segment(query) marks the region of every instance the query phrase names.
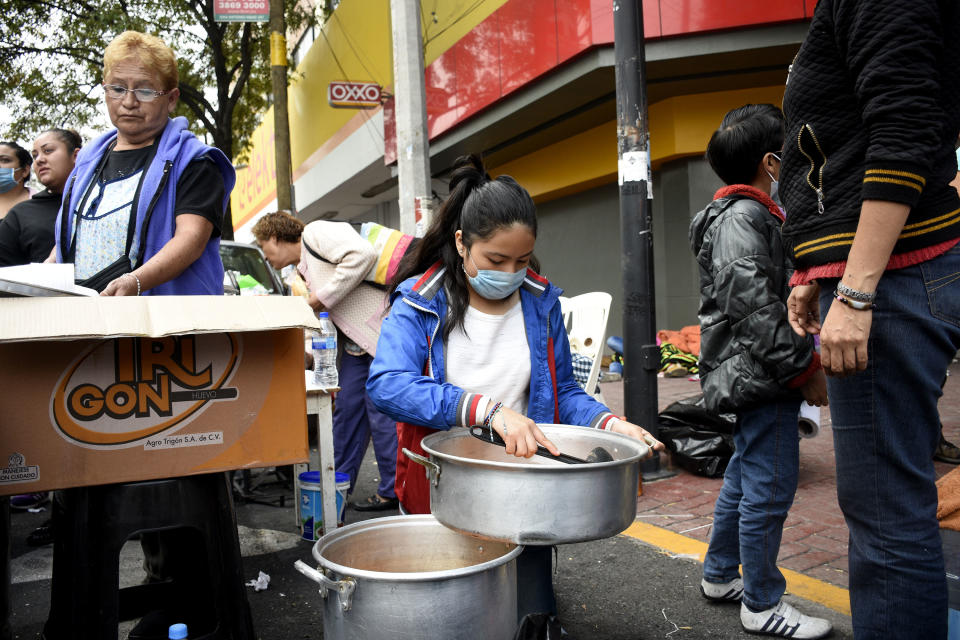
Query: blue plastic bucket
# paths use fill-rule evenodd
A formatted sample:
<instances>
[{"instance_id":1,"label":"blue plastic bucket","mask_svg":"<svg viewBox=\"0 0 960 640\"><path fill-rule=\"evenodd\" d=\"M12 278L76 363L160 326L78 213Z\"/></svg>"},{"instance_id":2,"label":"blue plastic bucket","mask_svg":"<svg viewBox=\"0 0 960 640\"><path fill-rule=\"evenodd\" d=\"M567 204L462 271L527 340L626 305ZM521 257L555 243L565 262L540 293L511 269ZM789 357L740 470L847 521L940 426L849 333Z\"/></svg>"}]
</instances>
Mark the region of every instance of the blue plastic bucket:
<instances>
[{"instance_id":1,"label":"blue plastic bucket","mask_svg":"<svg viewBox=\"0 0 960 640\"><path fill-rule=\"evenodd\" d=\"M335 472L336 500L338 519L338 527L343 526L344 522L345 509L347 502L347 497L350 490L350 479L348 474L340 472Z\"/></svg>"},{"instance_id":2,"label":"blue plastic bucket","mask_svg":"<svg viewBox=\"0 0 960 640\"><path fill-rule=\"evenodd\" d=\"M322 497L319 471L308 471L299 474L300 490L301 535L305 540L312 541L318 540L324 531L322 508ZM350 486L349 474L335 472L336 490L336 503L338 518L337 526L342 526L347 494Z\"/></svg>"}]
</instances>

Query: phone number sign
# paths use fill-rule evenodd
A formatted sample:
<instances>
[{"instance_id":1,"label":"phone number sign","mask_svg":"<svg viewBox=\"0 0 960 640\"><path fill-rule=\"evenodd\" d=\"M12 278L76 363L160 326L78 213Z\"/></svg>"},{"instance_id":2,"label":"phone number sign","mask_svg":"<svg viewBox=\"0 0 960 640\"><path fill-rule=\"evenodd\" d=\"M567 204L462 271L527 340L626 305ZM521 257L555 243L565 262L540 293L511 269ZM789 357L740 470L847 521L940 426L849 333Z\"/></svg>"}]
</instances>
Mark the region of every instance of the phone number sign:
<instances>
[{"instance_id":1,"label":"phone number sign","mask_svg":"<svg viewBox=\"0 0 960 640\"><path fill-rule=\"evenodd\" d=\"M220 22L264 22L269 21L269 0L214 0L214 20Z\"/></svg>"}]
</instances>

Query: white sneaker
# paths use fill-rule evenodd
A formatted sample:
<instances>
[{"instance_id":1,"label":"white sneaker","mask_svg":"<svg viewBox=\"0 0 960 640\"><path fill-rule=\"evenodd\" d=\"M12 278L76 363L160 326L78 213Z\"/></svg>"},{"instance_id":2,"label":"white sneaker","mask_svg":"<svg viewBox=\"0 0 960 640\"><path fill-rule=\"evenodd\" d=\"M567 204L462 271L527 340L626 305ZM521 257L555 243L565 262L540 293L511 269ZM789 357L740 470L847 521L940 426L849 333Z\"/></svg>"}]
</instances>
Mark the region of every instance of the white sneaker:
<instances>
[{"instance_id":1,"label":"white sneaker","mask_svg":"<svg viewBox=\"0 0 960 640\"><path fill-rule=\"evenodd\" d=\"M739 602L742 597L744 586L742 578L738 577L731 581L724 583L711 583L702 578L700 587L702 595L707 599L714 602Z\"/></svg>"},{"instance_id":2,"label":"white sneaker","mask_svg":"<svg viewBox=\"0 0 960 640\"><path fill-rule=\"evenodd\" d=\"M832 623L825 619L813 617L802 614L796 609L782 600L775 607L759 612L752 612L745 604L741 605L740 617L743 628L749 633L809 640L827 637L832 631Z\"/></svg>"}]
</instances>

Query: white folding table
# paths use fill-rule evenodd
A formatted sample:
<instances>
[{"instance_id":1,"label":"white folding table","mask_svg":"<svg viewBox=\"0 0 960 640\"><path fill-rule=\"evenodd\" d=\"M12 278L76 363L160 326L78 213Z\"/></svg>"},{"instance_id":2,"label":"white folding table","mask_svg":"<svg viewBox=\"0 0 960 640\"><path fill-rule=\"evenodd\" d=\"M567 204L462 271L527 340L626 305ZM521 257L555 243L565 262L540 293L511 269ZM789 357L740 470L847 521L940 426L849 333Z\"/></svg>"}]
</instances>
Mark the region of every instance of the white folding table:
<instances>
[{"instance_id":1,"label":"white folding table","mask_svg":"<svg viewBox=\"0 0 960 640\"><path fill-rule=\"evenodd\" d=\"M332 409L331 394L339 390L339 387L322 387L314 384L314 374L312 370L305 370L307 415L317 415L317 444L319 464L316 470L320 471L321 502L324 533L335 530L338 521L332 429ZM296 516L298 529L302 524L299 474L312 468L310 463L294 465L294 496L296 503Z\"/></svg>"}]
</instances>

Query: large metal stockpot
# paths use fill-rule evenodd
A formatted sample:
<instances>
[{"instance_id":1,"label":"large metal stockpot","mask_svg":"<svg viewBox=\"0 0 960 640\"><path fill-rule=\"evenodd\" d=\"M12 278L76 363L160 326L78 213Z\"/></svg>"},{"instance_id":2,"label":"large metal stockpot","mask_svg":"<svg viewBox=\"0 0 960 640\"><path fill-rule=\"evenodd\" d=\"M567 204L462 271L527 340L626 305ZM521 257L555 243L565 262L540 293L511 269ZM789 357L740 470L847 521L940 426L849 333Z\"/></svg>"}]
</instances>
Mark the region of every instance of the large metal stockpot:
<instances>
[{"instance_id":1,"label":"large metal stockpot","mask_svg":"<svg viewBox=\"0 0 960 640\"><path fill-rule=\"evenodd\" d=\"M544 434L565 454L586 458L595 447L602 447L610 453L612 461L583 464L566 464L536 455L528 459L507 455L503 447L476 439L467 429L457 428L429 435L421 441L429 460L404 448L404 453L427 468L432 514L444 525L472 536L527 545L550 545L599 539L617 535L635 520L640 463L650 448L642 442L616 433L567 425L539 425Z\"/></svg>"},{"instance_id":2,"label":"large metal stockpot","mask_svg":"<svg viewBox=\"0 0 960 640\"><path fill-rule=\"evenodd\" d=\"M320 594L324 600L323 627L325 640L374 640L381 639L440 640L473 639L508 640L514 636L517 624L516 558L523 548L512 544L481 540L462 535L443 526L431 515L411 515L375 519L348 525L322 537L313 547L313 556L320 566L315 569L300 561L295 562L296 569L321 585Z\"/></svg>"}]
</instances>

